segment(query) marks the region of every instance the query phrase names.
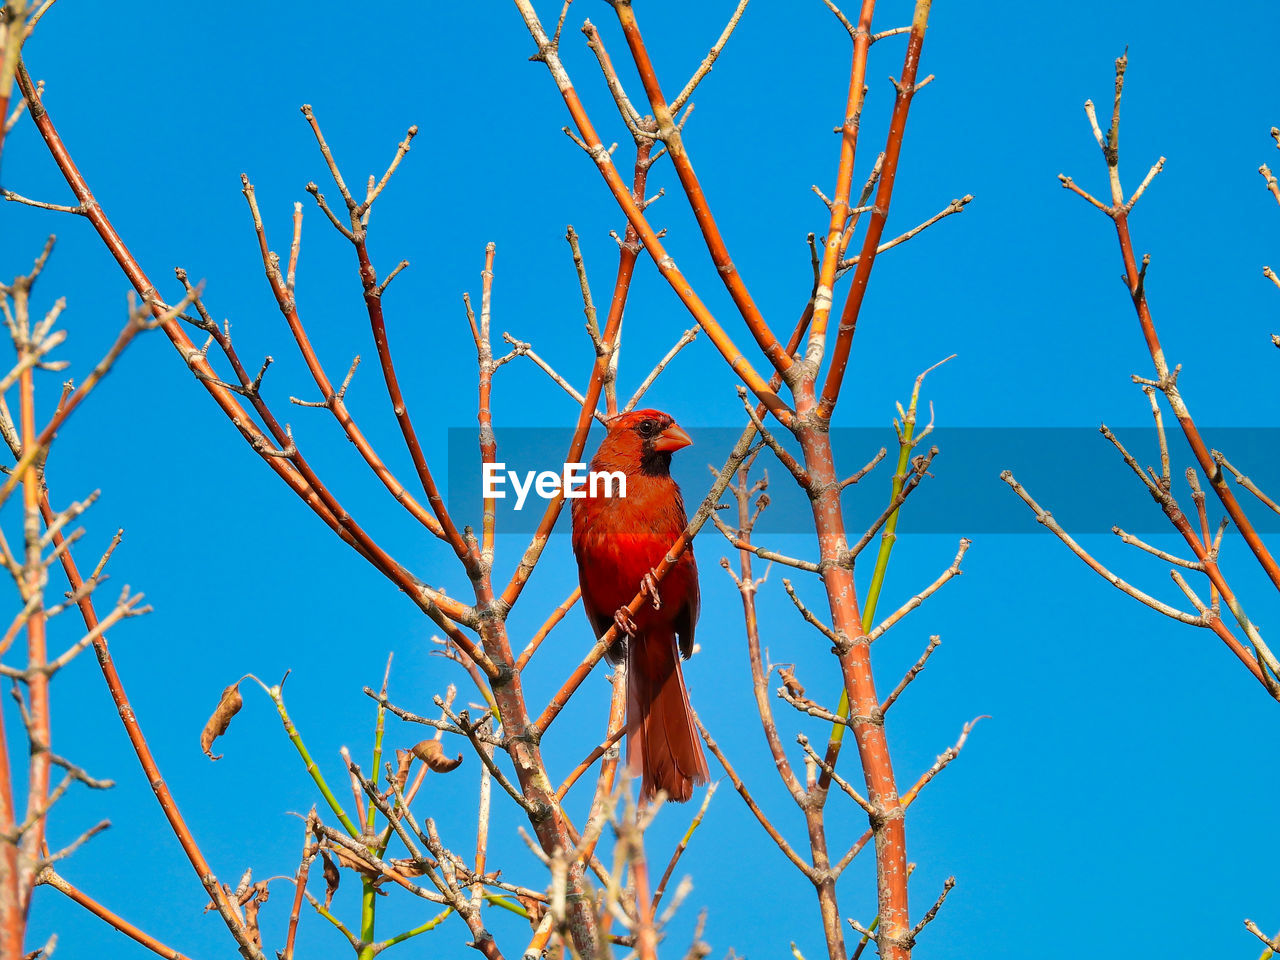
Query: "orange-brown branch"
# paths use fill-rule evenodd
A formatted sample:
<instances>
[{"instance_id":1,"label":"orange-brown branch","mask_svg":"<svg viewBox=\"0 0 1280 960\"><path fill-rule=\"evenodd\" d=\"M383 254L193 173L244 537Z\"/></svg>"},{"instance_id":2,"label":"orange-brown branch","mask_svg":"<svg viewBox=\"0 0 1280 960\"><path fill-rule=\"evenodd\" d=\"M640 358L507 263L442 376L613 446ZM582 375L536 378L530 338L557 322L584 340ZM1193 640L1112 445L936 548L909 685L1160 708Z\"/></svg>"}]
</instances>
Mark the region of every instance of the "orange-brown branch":
<instances>
[{"instance_id":1,"label":"orange-brown branch","mask_svg":"<svg viewBox=\"0 0 1280 960\"><path fill-rule=\"evenodd\" d=\"M805 358L814 366L814 374L823 354L828 320L833 302L833 292L841 251L852 234L851 230L846 232L861 117L866 89L866 66L871 43L870 30L876 0L863 0L858 25L853 36L853 52L844 121L841 130L841 142L835 193L831 203L829 223L814 300L812 330Z\"/></svg>"},{"instance_id":2,"label":"orange-brown branch","mask_svg":"<svg viewBox=\"0 0 1280 960\"><path fill-rule=\"evenodd\" d=\"M519 656L515 665L517 670L523 670L531 658L554 627L558 625L581 597L581 587L575 587L568 597L553 611L531 639L529 643Z\"/></svg>"},{"instance_id":3,"label":"orange-brown branch","mask_svg":"<svg viewBox=\"0 0 1280 960\"><path fill-rule=\"evenodd\" d=\"M323 405L327 406L361 456L396 499L421 523L436 536L443 538L445 533L437 519L412 496L386 466L355 422L346 406L344 392L336 389L315 352L298 311L293 285L280 274L278 258L270 251L252 185L246 177L242 177L244 195L250 204L266 276L278 306L321 393ZM295 238L300 236L302 215L301 204L295 204ZM289 275L294 276L298 247L296 241L291 247Z\"/></svg>"},{"instance_id":4,"label":"orange-brown branch","mask_svg":"<svg viewBox=\"0 0 1280 960\"><path fill-rule=\"evenodd\" d=\"M646 250L682 302L703 328L732 369L781 422L789 425L793 412L755 369L714 317L667 252L615 167L608 151L597 133L560 60L556 44L547 36L530 0L516 0L516 4L537 47L536 58L547 65L588 151L618 204L638 233Z\"/></svg>"},{"instance_id":5,"label":"orange-brown branch","mask_svg":"<svg viewBox=\"0 0 1280 960\"><path fill-rule=\"evenodd\" d=\"M614 7L657 123L659 137L665 144L717 271L753 336L773 366L785 378L794 361L771 330L750 294L742 277L734 265L696 173L662 89L640 31L631 2L613 2Z\"/></svg>"},{"instance_id":6,"label":"orange-brown branch","mask_svg":"<svg viewBox=\"0 0 1280 960\"><path fill-rule=\"evenodd\" d=\"M27 728L29 744L27 821L31 826L21 838L22 862L23 914L29 912L34 866L39 860L45 837L46 814L49 804L51 753L51 723L49 699L49 674L43 669L47 662L46 618L43 603L37 603L26 622L28 648L27 665L27 685L29 698ZM44 570L41 546L40 507L43 479L41 470L33 463L22 478L26 551L23 600L29 600L43 589ZM21 432L24 454L36 447L34 370L30 366L22 373L19 384Z\"/></svg>"},{"instance_id":7,"label":"orange-brown branch","mask_svg":"<svg viewBox=\"0 0 1280 960\"><path fill-rule=\"evenodd\" d=\"M367 250L367 225L369 208L409 148L409 144L417 132L416 126L410 128L383 180L376 187L371 183L367 199L358 205L347 188L309 103L301 107L347 206L351 225L349 230L336 219L313 184L307 186L336 227L353 243L356 252L363 295L379 360L394 415L433 513L443 530L444 538L470 571L479 561L452 521L428 464L402 392L389 344L382 304L385 286L380 284Z\"/></svg>"},{"instance_id":8,"label":"orange-brown branch","mask_svg":"<svg viewBox=\"0 0 1280 960\"><path fill-rule=\"evenodd\" d=\"M629 222L624 239L620 245L617 271L604 331L599 334L599 343L590 379L564 463L579 462L584 451L600 395L612 376L612 362L621 331L624 313L639 252L639 242L633 226ZM562 496L556 495L548 504L530 543L502 594L502 601L508 608L513 605L526 585L559 517L565 502ZM651 160L652 141L637 136L632 190L631 195L636 202L643 202ZM571 226L569 232L572 242L576 243Z\"/></svg>"},{"instance_id":9,"label":"orange-brown branch","mask_svg":"<svg viewBox=\"0 0 1280 960\"><path fill-rule=\"evenodd\" d=\"M326 524L414 600L446 631L458 631L450 620L472 621L469 607L429 589L393 560L355 521L326 488L295 447L292 457L280 456L275 444L288 448L292 440L259 399L254 408L263 416L273 437L266 437L229 389L219 380L201 352L197 350L176 319L165 316L165 306L157 291L99 205L66 148L37 94L24 65L18 64L18 80L28 104L31 117L56 164L85 211L85 215L143 301L149 304L163 331L196 374L202 385L263 460Z\"/></svg>"},{"instance_id":10,"label":"orange-brown branch","mask_svg":"<svg viewBox=\"0 0 1280 960\"><path fill-rule=\"evenodd\" d=\"M171 829L222 919L240 946L242 954L252 960L264 960L262 952L253 945L251 935L215 875L184 819L151 751L110 653L107 636L101 635L92 643L102 673L128 737L149 784ZM83 590L85 583L70 549L62 549L64 538L59 531L52 536L53 547L60 550L59 559L72 593L78 597L77 606L87 629L92 632L98 629L99 620L91 595ZM50 524L55 516L45 493L39 505L45 524Z\"/></svg>"},{"instance_id":11,"label":"orange-brown branch","mask_svg":"<svg viewBox=\"0 0 1280 960\"><path fill-rule=\"evenodd\" d=\"M1174 409L1175 416L1199 465L1228 514L1265 573L1276 588L1280 590L1280 566L1266 546L1236 497L1223 470L1215 461L1176 386L1170 379L1170 373L1148 304L1139 266L1134 255L1126 212L1115 213L1113 218L1125 268L1126 277L1145 341L1162 382L1169 384L1164 391Z\"/></svg>"},{"instance_id":12,"label":"orange-brown branch","mask_svg":"<svg viewBox=\"0 0 1280 960\"><path fill-rule=\"evenodd\" d=\"M41 883L52 887L118 931L154 953L169 960L190 960L185 954L165 944L124 919L70 883L51 869L46 869L40 880Z\"/></svg>"},{"instance_id":13,"label":"orange-brown branch","mask_svg":"<svg viewBox=\"0 0 1280 960\"><path fill-rule=\"evenodd\" d=\"M857 268L843 307L837 337L817 413L822 418L829 419L837 401L850 354L852 341L877 253L887 220L910 107L916 90L920 57L932 0L917 0L901 75L896 84L897 92L884 152L884 160L875 198L875 204L859 256Z\"/></svg>"}]
</instances>

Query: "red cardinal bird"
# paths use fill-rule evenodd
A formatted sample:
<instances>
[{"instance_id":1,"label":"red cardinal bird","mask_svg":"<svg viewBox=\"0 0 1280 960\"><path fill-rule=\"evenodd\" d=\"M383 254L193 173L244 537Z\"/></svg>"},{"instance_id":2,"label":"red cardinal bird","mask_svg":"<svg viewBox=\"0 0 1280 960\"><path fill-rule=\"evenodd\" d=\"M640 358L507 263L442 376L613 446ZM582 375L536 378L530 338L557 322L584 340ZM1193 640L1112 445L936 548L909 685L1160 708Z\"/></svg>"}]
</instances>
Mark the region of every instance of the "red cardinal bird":
<instances>
[{"instance_id":1,"label":"red cardinal bird","mask_svg":"<svg viewBox=\"0 0 1280 960\"><path fill-rule=\"evenodd\" d=\"M669 415L655 410L638 410L609 419L608 432L589 468L593 471L620 471L626 476L626 497L604 496L603 484L595 497L589 483L584 498L572 500L572 544L578 563L583 606L598 638L617 622L622 634L608 653L611 663L627 658L627 757L632 772L642 775L641 796L649 799L661 790L673 801L689 801L695 784L708 781L708 771L683 680L680 659L691 655L700 602L696 563L690 548L657 586L651 573L687 524L683 499L669 471L672 453L693 442ZM618 614L643 587L651 598L632 620L624 613Z\"/></svg>"}]
</instances>

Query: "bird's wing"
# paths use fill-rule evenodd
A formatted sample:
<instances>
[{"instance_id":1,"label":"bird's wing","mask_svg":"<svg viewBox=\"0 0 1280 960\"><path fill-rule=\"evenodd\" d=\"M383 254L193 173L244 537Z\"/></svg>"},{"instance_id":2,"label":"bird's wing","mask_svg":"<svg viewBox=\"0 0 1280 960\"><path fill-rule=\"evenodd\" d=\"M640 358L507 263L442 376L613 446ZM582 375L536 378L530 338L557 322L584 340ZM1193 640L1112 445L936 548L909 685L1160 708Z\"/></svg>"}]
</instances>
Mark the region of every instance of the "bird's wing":
<instances>
[{"instance_id":1,"label":"bird's wing","mask_svg":"<svg viewBox=\"0 0 1280 960\"><path fill-rule=\"evenodd\" d=\"M594 607L589 598L589 593L587 589L583 589L581 594L583 607L597 640L614 625L612 615L603 614Z\"/></svg>"},{"instance_id":2,"label":"bird's wing","mask_svg":"<svg viewBox=\"0 0 1280 960\"><path fill-rule=\"evenodd\" d=\"M695 627L700 613L700 592L696 566L690 546L681 560L682 565L686 560L690 568L685 602L677 614L673 624L679 639L679 648L683 658L688 659L693 652Z\"/></svg>"}]
</instances>

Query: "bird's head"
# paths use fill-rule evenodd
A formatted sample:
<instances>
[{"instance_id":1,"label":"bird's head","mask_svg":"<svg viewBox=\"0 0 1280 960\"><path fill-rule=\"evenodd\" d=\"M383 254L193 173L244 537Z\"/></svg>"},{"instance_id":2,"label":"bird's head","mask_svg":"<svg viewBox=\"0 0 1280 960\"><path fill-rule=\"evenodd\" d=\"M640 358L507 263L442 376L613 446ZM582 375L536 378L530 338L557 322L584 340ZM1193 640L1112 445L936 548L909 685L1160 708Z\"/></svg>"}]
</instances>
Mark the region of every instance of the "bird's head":
<instances>
[{"instance_id":1,"label":"bird's head","mask_svg":"<svg viewBox=\"0 0 1280 960\"><path fill-rule=\"evenodd\" d=\"M669 475L671 456L674 451L692 444L691 438L667 413L651 409L643 409L620 414L609 419L607 423L608 432L600 447L598 458L628 470L662 476Z\"/></svg>"}]
</instances>

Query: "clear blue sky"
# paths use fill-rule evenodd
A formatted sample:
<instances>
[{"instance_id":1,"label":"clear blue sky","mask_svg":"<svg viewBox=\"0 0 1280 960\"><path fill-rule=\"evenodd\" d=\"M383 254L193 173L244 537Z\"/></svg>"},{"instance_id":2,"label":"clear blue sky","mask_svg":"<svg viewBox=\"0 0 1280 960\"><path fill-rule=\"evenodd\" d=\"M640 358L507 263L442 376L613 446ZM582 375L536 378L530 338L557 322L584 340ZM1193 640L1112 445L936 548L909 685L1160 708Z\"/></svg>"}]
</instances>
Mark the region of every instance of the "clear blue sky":
<instances>
[{"instance_id":1,"label":"clear blue sky","mask_svg":"<svg viewBox=\"0 0 1280 960\"><path fill-rule=\"evenodd\" d=\"M569 118L511 4L272 3L241 13L219 4L94 4L64 0L45 19L27 57L83 173L142 263L173 297L173 265L205 279L212 312L231 319L242 357L275 356L266 387L278 410L314 392L266 287L237 176L252 175L276 249L286 249L291 203L327 174L297 106L312 103L352 180L383 167L410 122L422 132L373 217L372 250L383 273L403 257L414 264L387 293L389 324L410 404L430 447L444 451L448 429L474 423L473 354L459 295L478 291L484 243L498 243L493 327L525 339L579 384L591 363L563 228L578 228L600 302L606 302L620 218L587 158L559 131ZM1136 244L1154 255L1148 286L1168 354L1203 426L1276 425L1272 380L1278 291L1261 278L1280 220L1255 168L1274 157L1274 10L1261 3L1234 4L1231 19L1208 24L1201 4L936 4L922 71L938 74L913 107L889 231L905 229L967 192L975 202L878 264L839 414L843 425L884 427L919 369L957 352L926 386L941 427L1146 426L1150 414L1128 375L1149 370L1107 220L1058 186L1060 170L1100 194L1106 177L1080 105L1110 98L1113 58L1130 45L1121 166L1131 187L1160 153L1169 162L1132 218ZM880 681L889 687L936 632L944 646L889 719L896 764L907 783L977 714L991 715L907 818L914 902L922 908L952 873L959 885L918 949L938 960L1100 957L1257 957L1241 918L1280 928L1280 882L1263 846L1280 781L1273 755L1280 712L1214 637L1158 617L1091 575L1009 495L1025 535L974 531L965 574L875 647ZM48 469L58 502L102 488L82 554L127 528L112 576L146 592L157 612L113 632L113 650L160 763L221 878L292 873L313 790L266 700L251 691L216 766L199 754L197 736L222 687L248 670L273 680L290 668L289 705L313 752L340 783L339 745L366 755L374 713L359 687L377 682L393 650L392 697L419 708L460 673L429 654L432 625L309 514L249 452L158 334L137 345L62 437ZM848 37L818 2L755 2L701 92L685 135L740 270L775 326L789 329L809 290L806 233L825 222L810 183L831 191L848 65ZM84 657L55 684L55 749L120 785L60 804L51 841L64 842L104 815L115 825L65 865L70 879L194 958L231 954L136 767L94 663ZM782 958L793 939L810 959L823 953L812 890L765 840L726 783L682 864L697 884L666 952L683 951L697 908L705 904L713 953ZM738 596L716 562L725 549L712 531L698 541L705 605L689 682L703 718L790 838L803 841L803 825L772 771L751 702ZM1 211L6 273L22 269L51 229L61 238L39 295L68 297L69 354L83 373L125 320L124 282L85 223L8 205ZM288 411L300 444L363 523L419 574L464 595L466 585L444 550L401 514L321 411ZM372 351L350 251L309 202L298 285L302 313L331 372ZM741 419L730 376L703 337L680 358L650 397L689 427L731 427ZM733 3L638 4L659 71L675 89L699 61ZM642 263L631 295L621 377L632 386L691 321L649 263ZM831 701L838 687L824 641L801 625L774 572L760 599L772 658L798 661L811 694ZM739 341L750 342L716 279L666 164L650 180L673 194L651 210L674 254ZM33 944L56 928L66 957L138 957L144 952L46 890L38 893ZM516 426L565 426L575 410L530 364L504 367L495 392L499 420ZM622 45L606 4L580 0L566 28L565 58L606 137L626 141L575 26L591 15L621 59ZM4 186L48 201L69 202L65 187L25 120L4 150ZM598 740L608 688L601 673L556 727L547 749L554 769L567 771ZM902 539L885 589L889 610L949 563L956 538L921 534ZM365 364L347 397L365 429L406 480L411 474L372 363ZM558 537L512 629L521 637L575 582L568 541ZM862 170L883 135L903 41L887 40L873 51ZM530 669L531 698L546 697L591 639L576 610ZM453 844L469 847L466 810L476 775L472 758L427 800ZM493 856L512 880L542 877L514 832L522 818L498 797ZM1084 542L1131 580L1172 599L1167 570L1096 534ZM1264 629L1273 598L1231 537L1223 562ZM869 854L842 883L842 911L866 923L875 912ZM464 929L454 920L404 954L465 957ZM347 946L316 917L305 918L299 956L340 955ZM833 849L862 831L863 815L838 795L830 802ZM990 462L989 483L1010 466L1032 487L1076 463ZM651 834L654 856L665 858L688 813L671 808ZM381 934L422 919L417 905L393 896ZM525 945L520 921L495 913L491 926L512 954ZM289 907L285 883L264 910L274 947ZM1076 482L1103 500L1124 474L1088 470ZM885 0L877 27L909 22L910 3ZM338 904L351 917L356 884L349 878ZM807 553L802 537L779 537L780 548ZM525 540L500 540L505 564ZM858 496L882 499L886 475Z\"/></svg>"}]
</instances>

